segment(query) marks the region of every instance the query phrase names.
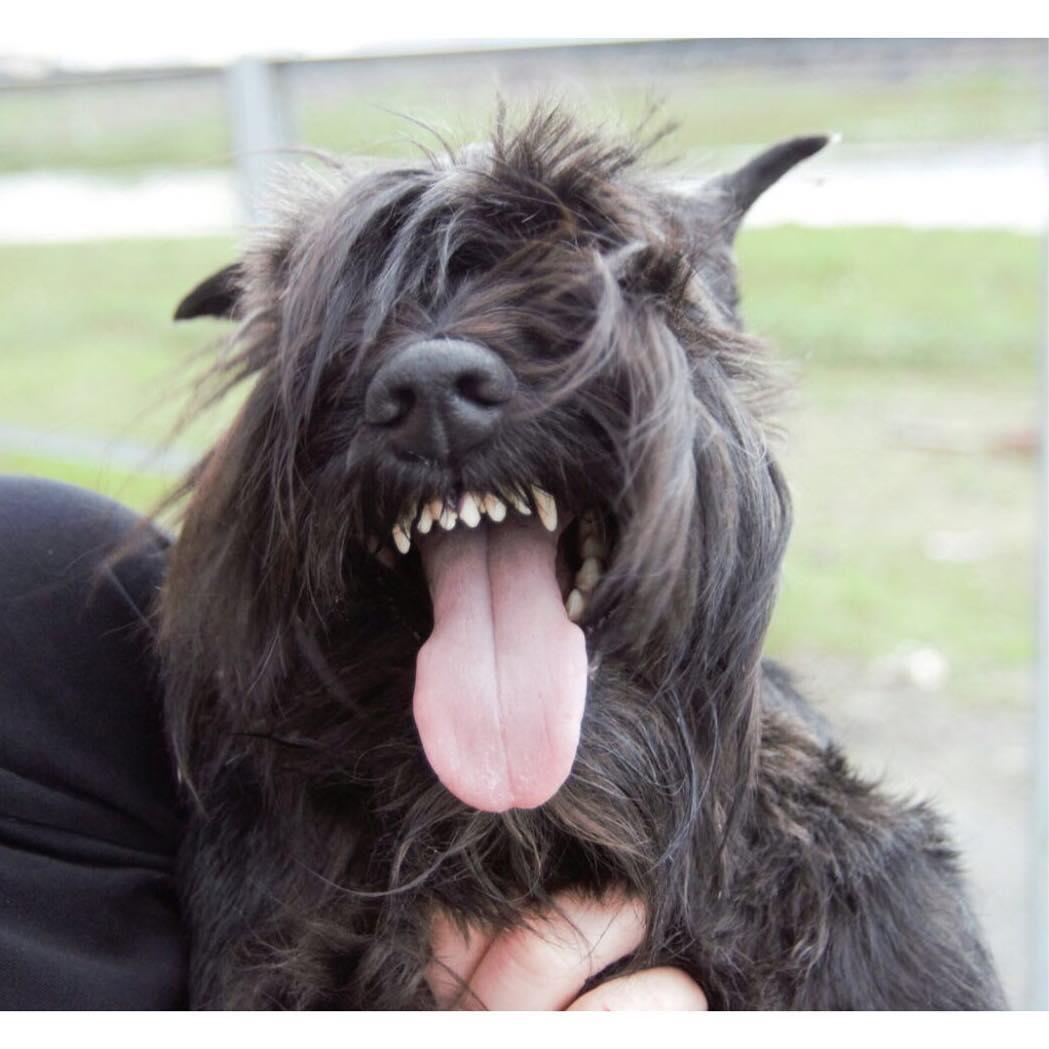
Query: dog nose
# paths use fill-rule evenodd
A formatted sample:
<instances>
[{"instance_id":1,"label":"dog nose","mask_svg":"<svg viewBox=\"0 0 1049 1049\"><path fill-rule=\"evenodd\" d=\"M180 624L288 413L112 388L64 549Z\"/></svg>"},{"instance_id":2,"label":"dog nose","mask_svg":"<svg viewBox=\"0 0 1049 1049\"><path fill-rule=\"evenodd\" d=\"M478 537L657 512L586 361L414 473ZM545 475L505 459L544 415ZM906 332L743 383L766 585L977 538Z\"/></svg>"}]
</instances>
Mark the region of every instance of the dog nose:
<instances>
[{"instance_id":1,"label":"dog nose","mask_svg":"<svg viewBox=\"0 0 1049 1049\"><path fill-rule=\"evenodd\" d=\"M437 461L457 458L486 440L493 432L516 389L516 380L510 368L491 350L466 340L427 340L405 348L380 368L369 385L365 399L365 418L368 424L388 430L392 444L400 451Z\"/></svg>"}]
</instances>

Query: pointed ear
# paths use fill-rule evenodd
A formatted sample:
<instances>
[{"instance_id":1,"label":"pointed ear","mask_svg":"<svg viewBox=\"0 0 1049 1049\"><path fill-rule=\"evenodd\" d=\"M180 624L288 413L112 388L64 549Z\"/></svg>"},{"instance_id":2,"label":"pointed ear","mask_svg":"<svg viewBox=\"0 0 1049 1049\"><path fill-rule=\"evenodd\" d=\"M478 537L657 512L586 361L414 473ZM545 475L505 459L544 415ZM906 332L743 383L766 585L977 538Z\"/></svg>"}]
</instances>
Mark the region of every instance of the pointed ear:
<instances>
[{"instance_id":1,"label":"pointed ear","mask_svg":"<svg viewBox=\"0 0 1049 1049\"><path fill-rule=\"evenodd\" d=\"M234 263L213 274L200 283L180 301L173 318L178 321L204 316L213 316L223 318L236 318L239 314L239 304L243 271L240 263Z\"/></svg>"},{"instance_id":2,"label":"pointed ear","mask_svg":"<svg viewBox=\"0 0 1049 1049\"><path fill-rule=\"evenodd\" d=\"M716 176L705 183L690 200L686 219L691 225L691 238L695 248L695 266L731 320L737 323L738 294L732 246L744 216L760 195L797 164L824 148L832 139L824 134L790 139L779 143L759 154L736 170Z\"/></svg>"},{"instance_id":3,"label":"pointed ear","mask_svg":"<svg viewBox=\"0 0 1049 1049\"><path fill-rule=\"evenodd\" d=\"M823 149L831 139L826 134L794 138L778 143L753 158L737 170L717 176L703 187L702 193L711 200L717 221L716 227L725 240L732 242L747 211L764 192L797 164Z\"/></svg>"}]
</instances>

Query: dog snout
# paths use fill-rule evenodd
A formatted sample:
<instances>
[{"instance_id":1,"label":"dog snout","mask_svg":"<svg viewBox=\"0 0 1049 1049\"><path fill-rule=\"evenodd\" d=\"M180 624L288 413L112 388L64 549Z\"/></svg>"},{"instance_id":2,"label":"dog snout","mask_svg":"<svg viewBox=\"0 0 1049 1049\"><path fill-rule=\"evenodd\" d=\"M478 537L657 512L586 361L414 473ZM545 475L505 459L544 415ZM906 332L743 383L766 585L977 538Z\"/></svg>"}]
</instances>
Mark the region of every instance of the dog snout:
<instances>
[{"instance_id":1,"label":"dog snout","mask_svg":"<svg viewBox=\"0 0 1049 1049\"><path fill-rule=\"evenodd\" d=\"M400 453L437 461L455 459L487 440L495 430L517 388L513 372L493 351L469 341L440 339L416 343L400 351L381 367L369 385L365 400L366 423L387 431L392 446Z\"/></svg>"}]
</instances>

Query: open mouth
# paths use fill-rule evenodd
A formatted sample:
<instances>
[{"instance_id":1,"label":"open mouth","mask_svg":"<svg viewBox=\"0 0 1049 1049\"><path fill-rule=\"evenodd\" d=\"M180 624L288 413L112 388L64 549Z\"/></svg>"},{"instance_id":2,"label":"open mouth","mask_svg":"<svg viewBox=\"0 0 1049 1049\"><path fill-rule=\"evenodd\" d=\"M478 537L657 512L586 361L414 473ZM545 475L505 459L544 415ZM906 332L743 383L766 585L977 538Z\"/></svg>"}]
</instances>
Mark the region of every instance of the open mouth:
<instances>
[{"instance_id":1,"label":"open mouth","mask_svg":"<svg viewBox=\"0 0 1049 1049\"><path fill-rule=\"evenodd\" d=\"M404 556L417 547L433 607L433 631L417 654L413 708L425 755L444 786L468 805L487 811L537 807L553 796L570 773L577 747L587 692L586 638L579 626L604 569L607 546L600 516L592 511L573 516L561 513L553 495L533 485L527 494L465 493L416 501L404 507L390 533L395 549Z\"/></svg>"},{"instance_id":2,"label":"open mouth","mask_svg":"<svg viewBox=\"0 0 1049 1049\"><path fill-rule=\"evenodd\" d=\"M580 623L584 619L591 595L603 576L607 554L607 544L601 515L593 510L585 511L576 518L561 520L554 496L537 486L531 486L528 496L518 492L511 492L502 498L492 493L465 492L457 497L446 499L438 496L411 503L403 509L391 531L393 546L402 555L408 555L414 542L421 546L431 533L449 532L457 528L493 527L515 518L535 516L545 529L559 537L556 564L556 574L562 589L566 612L571 622ZM392 556L384 559L389 568L394 566Z\"/></svg>"}]
</instances>

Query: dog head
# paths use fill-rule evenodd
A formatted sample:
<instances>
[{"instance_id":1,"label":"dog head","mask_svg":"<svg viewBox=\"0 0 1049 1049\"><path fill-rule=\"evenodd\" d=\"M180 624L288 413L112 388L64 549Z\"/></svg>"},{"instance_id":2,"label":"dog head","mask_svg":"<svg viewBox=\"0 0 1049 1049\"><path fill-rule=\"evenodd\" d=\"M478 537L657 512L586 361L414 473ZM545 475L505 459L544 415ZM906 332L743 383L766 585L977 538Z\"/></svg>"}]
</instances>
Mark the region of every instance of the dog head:
<instances>
[{"instance_id":1,"label":"dog head","mask_svg":"<svg viewBox=\"0 0 1049 1049\"><path fill-rule=\"evenodd\" d=\"M178 692L193 697L174 712L184 774L193 777L188 724L235 706L237 727L280 729L281 696L307 667L320 695L381 690L412 712L418 742L442 785L468 807L495 812L540 807L559 792L575 763L588 707L613 691L642 729L661 703L678 703L690 734L707 740L728 776L746 766L759 659L789 521L787 493L766 445L757 407L767 387L761 348L741 330L731 242L746 210L765 188L827 141L818 137L786 141L691 194L656 183L638 171L636 149L583 130L557 110L539 110L513 130L498 122L491 142L417 166L353 174L334 167L234 264L195 288L178 307L180 320L206 314L234 317L239 327L215 371L226 387L250 379L252 387L234 424L188 479L186 515L166 588L163 633ZM355 621L357 684L347 683L337 655L339 631Z\"/></svg>"}]
</instances>

